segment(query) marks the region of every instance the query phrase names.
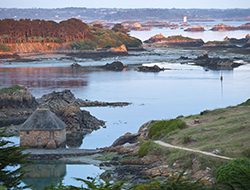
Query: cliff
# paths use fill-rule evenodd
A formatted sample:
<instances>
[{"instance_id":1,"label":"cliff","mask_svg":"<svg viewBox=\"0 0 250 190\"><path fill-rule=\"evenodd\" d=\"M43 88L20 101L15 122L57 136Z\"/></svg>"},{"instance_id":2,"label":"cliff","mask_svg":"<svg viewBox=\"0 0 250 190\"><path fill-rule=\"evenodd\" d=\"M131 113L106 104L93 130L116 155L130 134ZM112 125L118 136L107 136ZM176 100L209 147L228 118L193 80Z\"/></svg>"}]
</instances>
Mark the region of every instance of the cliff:
<instances>
[{"instance_id":1,"label":"cliff","mask_svg":"<svg viewBox=\"0 0 250 190\"><path fill-rule=\"evenodd\" d=\"M60 51L71 50L69 43L61 43L63 44L55 43L44 43L38 42L36 43L20 43L6 44L10 49L12 53L27 53L44 52L51 52Z\"/></svg>"}]
</instances>

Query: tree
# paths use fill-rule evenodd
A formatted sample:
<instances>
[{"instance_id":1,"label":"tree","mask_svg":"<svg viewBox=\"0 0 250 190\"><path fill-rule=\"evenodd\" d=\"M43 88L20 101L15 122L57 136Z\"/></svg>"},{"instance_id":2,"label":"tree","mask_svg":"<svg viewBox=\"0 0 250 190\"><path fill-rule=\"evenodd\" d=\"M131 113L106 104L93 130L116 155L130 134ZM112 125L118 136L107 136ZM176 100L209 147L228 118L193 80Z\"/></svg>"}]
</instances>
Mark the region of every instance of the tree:
<instances>
[{"instance_id":1,"label":"tree","mask_svg":"<svg viewBox=\"0 0 250 190\"><path fill-rule=\"evenodd\" d=\"M123 25L119 23L118 23L116 24L112 27L112 30L116 32L120 32L126 34L131 30L125 29Z\"/></svg>"},{"instance_id":2,"label":"tree","mask_svg":"<svg viewBox=\"0 0 250 190\"><path fill-rule=\"evenodd\" d=\"M7 128L4 128L6 129L0 131L0 185L4 186L8 189L16 189L20 187L21 181L20 181L23 176L26 172L23 168L29 164L30 163L29 161L25 161L24 158L28 156L30 154L23 154L23 152L22 152L25 148L14 145L13 146L14 143L8 140L5 140L4 137L9 137L12 135L7 135L5 132ZM17 169L13 167L15 166L19 166ZM29 186L25 186L21 188L26 188Z\"/></svg>"}]
</instances>

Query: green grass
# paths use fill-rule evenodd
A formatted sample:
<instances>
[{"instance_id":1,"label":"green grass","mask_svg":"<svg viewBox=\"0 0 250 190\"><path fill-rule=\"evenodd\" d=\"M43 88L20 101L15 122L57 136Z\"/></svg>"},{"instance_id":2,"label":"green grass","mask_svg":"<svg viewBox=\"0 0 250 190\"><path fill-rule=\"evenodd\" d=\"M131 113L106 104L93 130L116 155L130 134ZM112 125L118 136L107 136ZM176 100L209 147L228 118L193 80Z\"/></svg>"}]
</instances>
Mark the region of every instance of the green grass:
<instances>
[{"instance_id":1,"label":"green grass","mask_svg":"<svg viewBox=\"0 0 250 190\"><path fill-rule=\"evenodd\" d=\"M186 123L183 121L179 119L172 119L170 120L163 120L155 122L150 128L149 131L149 137L153 139L154 140L159 139L165 136L169 133L178 129L183 129L187 127Z\"/></svg>"},{"instance_id":2,"label":"green grass","mask_svg":"<svg viewBox=\"0 0 250 190\"><path fill-rule=\"evenodd\" d=\"M19 85L15 85L11 87L7 87L0 89L0 94L5 94L3 93L9 94L13 94L11 93L18 91L26 89L23 87L17 86Z\"/></svg>"}]
</instances>

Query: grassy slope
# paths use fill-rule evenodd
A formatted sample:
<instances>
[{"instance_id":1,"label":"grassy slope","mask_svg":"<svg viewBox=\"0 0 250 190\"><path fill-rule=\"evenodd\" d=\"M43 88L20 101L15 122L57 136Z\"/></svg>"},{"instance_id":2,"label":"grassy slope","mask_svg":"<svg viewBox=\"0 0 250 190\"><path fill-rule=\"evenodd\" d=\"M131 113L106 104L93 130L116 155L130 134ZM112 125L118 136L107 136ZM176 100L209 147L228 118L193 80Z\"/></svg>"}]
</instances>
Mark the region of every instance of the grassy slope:
<instances>
[{"instance_id":1,"label":"grassy slope","mask_svg":"<svg viewBox=\"0 0 250 190\"><path fill-rule=\"evenodd\" d=\"M209 152L211 152L216 149L220 149L221 151L220 155L222 155L234 158L241 157L245 157L248 152L249 154L250 148L250 107L246 102L245 105L240 105L221 109L217 109L212 111L205 111L200 113L202 114L188 116L179 118L187 123L188 127L184 129L172 132L166 136L162 139L163 141L174 145L178 145L190 148L193 148ZM200 123L194 123L194 119L198 119Z\"/></svg>"}]
</instances>

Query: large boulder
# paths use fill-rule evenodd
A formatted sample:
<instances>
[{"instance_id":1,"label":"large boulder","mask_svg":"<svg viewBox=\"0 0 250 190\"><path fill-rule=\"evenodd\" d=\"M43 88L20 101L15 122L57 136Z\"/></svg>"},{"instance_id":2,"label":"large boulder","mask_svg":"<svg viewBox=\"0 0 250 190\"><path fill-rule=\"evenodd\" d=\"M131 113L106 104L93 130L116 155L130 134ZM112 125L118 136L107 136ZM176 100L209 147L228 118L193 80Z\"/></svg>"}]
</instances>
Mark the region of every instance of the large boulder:
<instances>
[{"instance_id":1,"label":"large boulder","mask_svg":"<svg viewBox=\"0 0 250 190\"><path fill-rule=\"evenodd\" d=\"M140 133L138 133L132 134L128 132L129 133L124 134L126 135L121 136L117 139L116 139L112 145L114 147L125 144L126 143L130 143L130 144L134 143L138 141L138 137L140 136Z\"/></svg>"}]
</instances>

